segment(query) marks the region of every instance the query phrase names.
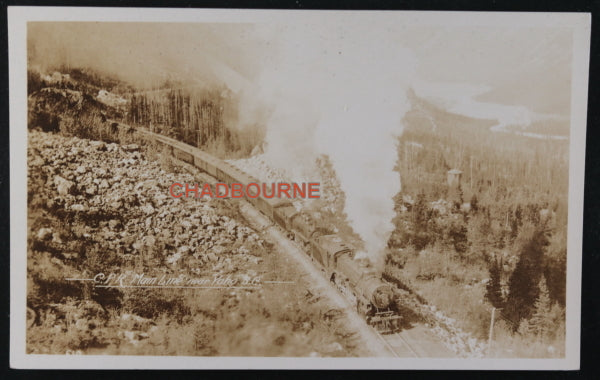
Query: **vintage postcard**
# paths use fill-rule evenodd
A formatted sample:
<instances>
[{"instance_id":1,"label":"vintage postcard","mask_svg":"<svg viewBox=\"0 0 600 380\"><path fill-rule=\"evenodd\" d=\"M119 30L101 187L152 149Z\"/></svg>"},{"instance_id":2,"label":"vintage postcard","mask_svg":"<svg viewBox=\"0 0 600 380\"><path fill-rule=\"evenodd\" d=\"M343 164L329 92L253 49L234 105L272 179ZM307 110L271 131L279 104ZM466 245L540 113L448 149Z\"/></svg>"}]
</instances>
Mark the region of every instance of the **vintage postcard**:
<instances>
[{"instance_id":1,"label":"vintage postcard","mask_svg":"<svg viewBox=\"0 0 600 380\"><path fill-rule=\"evenodd\" d=\"M590 14L534 13L215 10L9 7L11 238L11 366L18 368L371 368L412 369L579 369L580 313L584 163L590 33Z\"/></svg>"}]
</instances>

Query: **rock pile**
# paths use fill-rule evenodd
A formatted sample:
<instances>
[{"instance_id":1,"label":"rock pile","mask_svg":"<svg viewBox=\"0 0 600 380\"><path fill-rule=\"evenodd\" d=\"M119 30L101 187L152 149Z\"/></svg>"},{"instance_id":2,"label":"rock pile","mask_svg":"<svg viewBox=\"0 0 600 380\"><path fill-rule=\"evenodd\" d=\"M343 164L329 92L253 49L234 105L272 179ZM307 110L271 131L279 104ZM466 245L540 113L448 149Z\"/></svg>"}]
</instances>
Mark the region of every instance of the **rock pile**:
<instances>
[{"instance_id":1,"label":"rock pile","mask_svg":"<svg viewBox=\"0 0 600 380\"><path fill-rule=\"evenodd\" d=\"M401 292L402 296L401 303L419 314L426 322L430 329L444 344L449 349L460 357L467 358L483 358L487 347L486 343L477 339L457 326L457 321L445 315L434 306L421 303L407 292Z\"/></svg>"},{"instance_id":2,"label":"rock pile","mask_svg":"<svg viewBox=\"0 0 600 380\"><path fill-rule=\"evenodd\" d=\"M420 312L428 319L433 322L432 331L443 341L446 346L461 357L470 358L483 358L488 345L484 342L479 340L458 327L454 319L446 316L441 312L437 310L435 306L429 305L419 305Z\"/></svg>"},{"instance_id":3,"label":"rock pile","mask_svg":"<svg viewBox=\"0 0 600 380\"><path fill-rule=\"evenodd\" d=\"M133 144L124 146L34 131L29 132L28 169L30 198L37 198L38 202L30 203L30 207L38 207L51 214L61 216L66 220L83 221L71 229L73 236L67 233L54 231L50 225L31 232L31 236L40 244L53 244L54 251L69 252L70 240L82 240L97 244L104 250L114 252L124 257L149 256L164 264L194 268L219 265L223 272L235 270L235 264L230 257L247 261L261 261L257 252L264 242L249 228L234 220L230 205L223 200L196 198L173 198L168 191L172 183L195 183L194 178L188 173L170 173L163 170L158 163L147 160L140 146Z\"/></svg>"}]
</instances>

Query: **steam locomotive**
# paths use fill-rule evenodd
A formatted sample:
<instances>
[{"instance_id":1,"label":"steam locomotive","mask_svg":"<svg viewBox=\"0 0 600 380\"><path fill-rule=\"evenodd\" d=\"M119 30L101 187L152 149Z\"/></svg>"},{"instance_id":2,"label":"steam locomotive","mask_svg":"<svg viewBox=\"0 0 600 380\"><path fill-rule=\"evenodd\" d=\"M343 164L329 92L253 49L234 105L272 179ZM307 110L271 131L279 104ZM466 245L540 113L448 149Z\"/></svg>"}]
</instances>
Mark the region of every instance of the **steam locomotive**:
<instances>
[{"instance_id":1,"label":"steam locomotive","mask_svg":"<svg viewBox=\"0 0 600 380\"><path fill-rule=\"evenodd\" d=\"M315 264L340 291L345 296L356 305L357 311L364 316L368 323L382 333L391 333L397 331L401 318L395 309L394 294L392 287L381 279L381 273L374 269L367 258L357 258L356 249L346 244L342 239L320 223L308 213L298 211L288 199L248 197L248 201L272 221L288 233L288 236L300 244ZM226 162L196 148L170 138L141 129L136 130L167 147L173 156L198 168L225 183L260 183L257 179Z\"/></svg>"}]
</instances>

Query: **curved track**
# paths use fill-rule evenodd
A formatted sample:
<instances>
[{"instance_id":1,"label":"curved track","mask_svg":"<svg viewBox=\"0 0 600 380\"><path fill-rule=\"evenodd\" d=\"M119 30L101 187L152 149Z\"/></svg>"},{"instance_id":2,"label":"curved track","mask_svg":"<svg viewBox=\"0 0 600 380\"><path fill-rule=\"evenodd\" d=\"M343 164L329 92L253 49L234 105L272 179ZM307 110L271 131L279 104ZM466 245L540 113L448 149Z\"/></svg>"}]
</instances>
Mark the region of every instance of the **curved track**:
<instances>
[{"instance_id":1,"label":"curved track","mask_svg":"<svg viewBox=\"0 0 600 380\"><path fill-rule=\"evenodd\" d=\"M336 304L345 310L351 327L358 332L362 339L369 347L370 355L381 356L393 356L402 358L411 357L415 358L424 357L451 357L456 356L442 344L429 330L425 325L419 324L410 329L391 334L381 334L366 323L363 318L356 313L355 308L345 296L334 286L322 276L320 272L312 263L301 247L295 242L287 238L287 234L255 208L248 201L240 200L240 210L245 217L254 221L255 226L261 233L269 236L280 244L285 251L291 255L302 264L313 279L319 291L326 294ZM118 123L120 127L134 130L147 139L193 154L196 148L170 138L156 134L141 128L134 128ZM205 182L216 181L212 175L203 172L195 166L180 160L176 157L171 157L181 166L187 167L200 175Z\"/></svg>"}]
</instances>

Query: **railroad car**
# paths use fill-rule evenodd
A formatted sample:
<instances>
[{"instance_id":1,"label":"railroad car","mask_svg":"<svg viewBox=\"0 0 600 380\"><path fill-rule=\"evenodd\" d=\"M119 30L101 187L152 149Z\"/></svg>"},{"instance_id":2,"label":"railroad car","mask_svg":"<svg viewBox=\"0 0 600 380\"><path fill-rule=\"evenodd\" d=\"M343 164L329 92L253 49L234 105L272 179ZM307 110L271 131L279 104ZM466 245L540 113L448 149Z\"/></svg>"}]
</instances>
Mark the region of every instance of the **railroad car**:
<instances>
[{"instance_id":1,"label":"railroad car","mask_svg":"<svg viewBox=\"0 0 600 380\"><path fill-rule=\"evenodd\" d=\"M344 242L342 238L322 225L318 219L305 212L299 212L289 199L265 198L259 196L246 198L249 202L287 233L289 237L299 242L316 265L339 290L355 304L358 312L365 316L367 322L382 333L390 333L398 330L401 318L395 309L395 295L391 285L382 280L381 273L373 268L368 259L357 257L355 249ZM245 185L252 183L261 184L257 179L224 161L196 148L173 139L144 130L137 129L144 135L167 146L174 156L193 165L227 184L238 183ZM251 188L250 195L258 195Z\"/></svg>"}]
</instances>

